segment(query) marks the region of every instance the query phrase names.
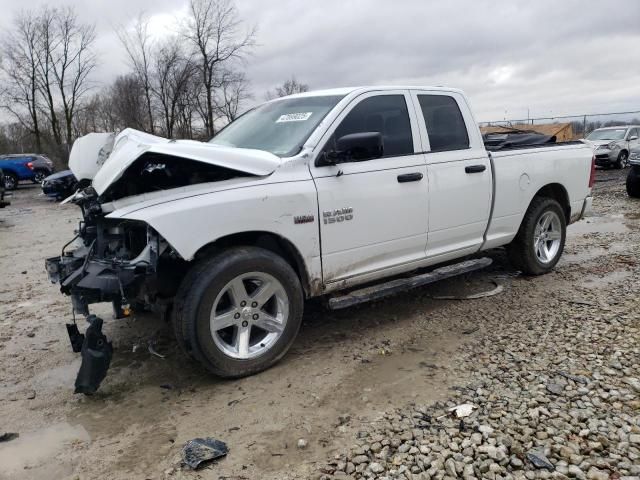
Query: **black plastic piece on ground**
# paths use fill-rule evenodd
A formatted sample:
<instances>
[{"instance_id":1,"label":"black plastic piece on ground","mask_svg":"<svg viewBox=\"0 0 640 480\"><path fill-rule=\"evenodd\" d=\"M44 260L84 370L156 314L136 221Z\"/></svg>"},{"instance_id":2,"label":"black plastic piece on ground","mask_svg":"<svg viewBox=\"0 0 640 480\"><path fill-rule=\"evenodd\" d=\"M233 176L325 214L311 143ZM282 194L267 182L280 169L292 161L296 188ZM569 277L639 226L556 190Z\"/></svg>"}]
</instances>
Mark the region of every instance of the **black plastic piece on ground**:
<instances>
[{"instance_id":1,"label":"black plastic piece on ground","mask_svg":"<svg viewBox=\"0 0 640 480\"><path fill-rule=\"evenodd\" d=\"M82 349L83 341L84 343L85 336L79 332L77 325L75 324L66 324L67 333L68 333L73 352L76 353L80 353Z\"/></svg>"},{"instance_id":2,"label":"black plastic piece on ground","mask_svg":"<svg viewBox=\"0 0 640 480\"><path fill-rule=\"evenodd\" d=\"M74 393L82 393L89 395L95 393L106 376L112 356L113 350L112 344L108 342L106 337L102 332L102 328L103 320L91 314L87 319L90 324L85 333L85 337L81 348L82 362L75 383L75 389Z\"/></svg>"},{"instance_id":3,"label":"black plastic piece on ground","mask_svg":"<svg viewBox=\"0 0 640 480\"><path fill-rule=\"evenodd\" d=\"M222 441L208 437L206 438L196 438L187 442L183 448L182 453L183 462L192 469L196 469L204 462L210 461L220 457L225 456L228 452L228 446Z\"/></svg>"},{"instance_id":4,"label":"black plastic piece on ground","mask_svg":"<svg viewBox=\"0 0 640 480\"><path fill-rule=\"evenodd\" d=\"M19 433L7 432L6 433L0 434L0 442L5 442L13 440L19 437Z\"/></svg>"}]
</instances>

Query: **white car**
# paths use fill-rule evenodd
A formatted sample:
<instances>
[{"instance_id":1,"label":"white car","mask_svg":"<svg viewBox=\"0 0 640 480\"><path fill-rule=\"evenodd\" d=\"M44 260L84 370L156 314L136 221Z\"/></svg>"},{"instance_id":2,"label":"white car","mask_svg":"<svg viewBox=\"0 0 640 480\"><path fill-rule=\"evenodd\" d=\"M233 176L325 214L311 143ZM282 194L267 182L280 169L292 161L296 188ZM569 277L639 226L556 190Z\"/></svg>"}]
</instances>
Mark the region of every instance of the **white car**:
<instances>
[{"instance_id":1,"label":"white car","mask_svg":"<svg viewBox=\"0 0 640 480\"><path fill-rule=\"evenodd\" d=\"M594 130L587 136L585 140L593 149L597 166L614 166L620 169L626 167L629 162L629 155L631 150L640 146L640 126L630 125L629 126L607 127Z\"/></svg>"},{"instance_id":2,"label":"white car","mask_svg":"<svg viewBox=\"0 0 640 480\"><path fill-rule=\"evenodd\" d=\"M128 129L118 135L92 134L75 142L69 164L79 180L91 179L93 184L69 199L82 207L84 217L75 249L46 261L52 280L60 282L63 292L71 295L75 312L88 316L90 303L111 301L119 318L129 309L150 308L170 315L179 344L213 373L229 378L250 375L275 364L290 347L300 327L305 299L326 295L331 307L340 308L485 265L487 260L471 260L407 278L407 273L504 245L517 268L531 275L547 273L556 265L564 248L567 224L580 219L590 208L594 168L591 149L579 141L554 145L520 146L489 153L462 91L432 87L361 87L303 93L270 101L244 114L208 142L168 140ZM101 336L95 317L89 316L94 340Z\"/></svg>"}]
</instances>

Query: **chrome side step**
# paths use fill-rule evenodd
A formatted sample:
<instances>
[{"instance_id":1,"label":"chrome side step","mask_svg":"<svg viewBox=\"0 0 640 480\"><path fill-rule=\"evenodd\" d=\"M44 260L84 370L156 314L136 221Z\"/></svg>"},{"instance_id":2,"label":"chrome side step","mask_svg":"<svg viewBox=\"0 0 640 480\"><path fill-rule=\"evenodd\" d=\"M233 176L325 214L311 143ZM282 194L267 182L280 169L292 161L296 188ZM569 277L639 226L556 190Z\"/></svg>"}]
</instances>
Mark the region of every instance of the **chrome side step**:
<instances>
[{"instance_id":1,"label":"chrome side step","mask_svg":"<svg viewBox=\"0 0 640 480\"><path fill-rule=\"evenodd\" d=\"M328 305L330 309L335 310L346 308L357 304L379 299L394 294L449 278L481 269L491 265L492 259L484 256L483 258L464 261L459 263L438 268L430 272L406 278L402 278L352 291L345 295L333 297L328 300Z\"/></svg>"}]
</instances>

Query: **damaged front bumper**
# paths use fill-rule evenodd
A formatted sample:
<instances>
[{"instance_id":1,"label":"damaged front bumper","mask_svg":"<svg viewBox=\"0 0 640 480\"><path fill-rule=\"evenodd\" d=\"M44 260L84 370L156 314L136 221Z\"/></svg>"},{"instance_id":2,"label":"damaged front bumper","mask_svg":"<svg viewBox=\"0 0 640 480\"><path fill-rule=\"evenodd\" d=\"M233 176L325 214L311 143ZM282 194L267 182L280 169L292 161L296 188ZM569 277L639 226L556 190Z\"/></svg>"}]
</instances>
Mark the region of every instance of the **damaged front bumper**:
<instances>
[{"instance_id":1,"label":"damaged front bumper","mask_svg":"<svg viewBox=\"0 0 640 480\"><path fill-rule=\"evenodd\" d=\"M81 249L69 252L57 257L52 257L45 260L45 267L51 282L60 284L61 292L71 296L74 314L89 316L89 305L95 303L110 302L114 306L114 318L123 318L127 316L126 311L122 308L129 303L129 299L136 297L146 279L155 272L158 248L148 244L144 251L135 259L130 261L118 261L96 258L92 258L91 249Z\"/></svg>"},{"instance_id":2,"label":"damaged front bumper","mask_svg":"<svg viewBox=\"0 0 640 480\"><path fill-rule=\"evenodd\" d=\"M159 257L166 244L149 226L136 225L138 237L135 251L128 249L132 243L130 238L132 231L119 226L114 228L110 222L99 223L90 230L82 222L75 240L80 244L76 249L64 250L60 256L45 259L45 267L51 282L60 284L61 292L71 297L73 312L73 323L67 323L67 330L73 351L82 354L82 363L75 382L75 393L93 394L105 377L110 364L113 350L111 344L102 331L103 320L89 313L89 304L108 302L113 306L114 318L126 318L130 311L129 306L134 300L138 301L148 282L154 279ZM88 324L85 334L81 334L75 321L77 315L84 316ZM105 253L116 254L109 258Z\"/></svg>"}]
</instances>

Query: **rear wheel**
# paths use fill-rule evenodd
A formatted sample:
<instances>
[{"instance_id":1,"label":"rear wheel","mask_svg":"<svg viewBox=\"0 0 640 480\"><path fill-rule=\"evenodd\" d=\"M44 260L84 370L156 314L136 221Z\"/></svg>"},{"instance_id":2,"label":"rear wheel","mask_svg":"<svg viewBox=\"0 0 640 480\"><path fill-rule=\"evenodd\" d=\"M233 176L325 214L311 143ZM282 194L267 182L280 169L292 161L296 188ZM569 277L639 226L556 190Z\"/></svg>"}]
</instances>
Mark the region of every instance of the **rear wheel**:
<instances>
[{"instance_id":1,"label":"rear wheel","mask_svg":"<svg viewBox=\"0 0 640 480\"><path fill-rule=\"evenodd\" d=\"M177 294L174 309L174 326L176 337L188 354L198 360L211 372L222 377L240 377L250 375L268 368L282 358L294 341L301 324L303 308L303 295L299 279L289 264L272 252L260 248L246 247L227 250L202 261L184 279Z\"/></svg>"},{"instance_id":2,"label":"rear wheel","mask_svg":"<svg viewBox=\"0 0 640 480\"><path fill-rule=\"evenodd\" d=\"M615 166L619 169L625 168L628 164L628 153L625 151L621 151L618 156Z\"/></svg>"},{"instance_id":3,"label":"rear wheel","mask_svg":"<svg viewBox=\"0 0 640 480\"><path fill-rule=\"evenodd\" d=\"M18 180L17 176L12 173L5 173L5 188L8 190L14 190L16 189L18 184Z\"/></svg>"},{"instance_id":4,"label":"rear wheel","mask_svg":"<svg viewBox=\"0 0 640 480\"><path fill-rule=\"evenodd\" d=\"M626 189L629 196L636 198L640 198L640 172L637 171L637 167L632 167L627 177L626 182Z\"/></svg>"},{"instance_id":5,"label":"rear wheel","mask_svg":"<svg viewBox=\"0 0 640 480\"><path fill-rule=\"evenodd\" d=\"M47 177L47 173L45 171L41 170L37 170L34 175L34 177L32 181L37 184L41 184L43 180Z\"/></svg>"},{"instance_id":6,"label":"rear wheel","mask_svg":"<svg viewBox=\"0 0 640 480\"><path fill-rule=\"evenodd\" d=\"M553 269L559 260L564 247L566 236L566 221L564 213L559 203L554 199L543 197L535 197L531 203L523 220L517 235L508 248L509 257L514 265L523 272L530 275L538 275L546 273Z\"/></svg>"}]
</instances>

